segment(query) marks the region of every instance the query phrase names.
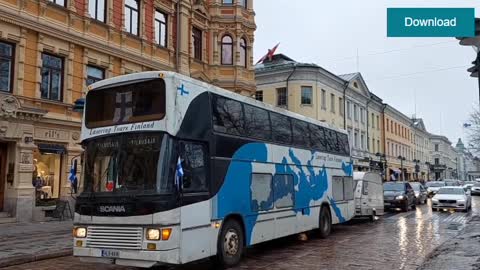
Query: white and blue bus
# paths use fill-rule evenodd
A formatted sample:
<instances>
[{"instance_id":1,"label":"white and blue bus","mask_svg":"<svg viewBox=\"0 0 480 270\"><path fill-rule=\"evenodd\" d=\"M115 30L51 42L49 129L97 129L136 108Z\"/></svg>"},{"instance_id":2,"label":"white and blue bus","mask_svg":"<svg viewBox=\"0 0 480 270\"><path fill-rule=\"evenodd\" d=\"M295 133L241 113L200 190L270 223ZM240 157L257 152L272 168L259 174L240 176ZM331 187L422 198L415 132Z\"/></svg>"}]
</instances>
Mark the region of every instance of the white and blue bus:
<instances>
[{"instance_id":1,"label":"white and blue bus","mask_svg":"<svg viewBox=\"0 0 480 270\"><path fill-rule=\"evenodd\" d=\"M86 98L82 130L82 144L85 150L82 191L76 199L74 226L74 254L82 260L148 268L155 265L168 264L182 264L210 257L227 267L237 264L246 248L255 244L286 236L316 229L321 238L330 235L332 225L350 220L354 215L354 188L349 143L347 133L323 123L222 89L173 72L142 72L100 81L91 86Z\"/></svg>"}]
</instances>

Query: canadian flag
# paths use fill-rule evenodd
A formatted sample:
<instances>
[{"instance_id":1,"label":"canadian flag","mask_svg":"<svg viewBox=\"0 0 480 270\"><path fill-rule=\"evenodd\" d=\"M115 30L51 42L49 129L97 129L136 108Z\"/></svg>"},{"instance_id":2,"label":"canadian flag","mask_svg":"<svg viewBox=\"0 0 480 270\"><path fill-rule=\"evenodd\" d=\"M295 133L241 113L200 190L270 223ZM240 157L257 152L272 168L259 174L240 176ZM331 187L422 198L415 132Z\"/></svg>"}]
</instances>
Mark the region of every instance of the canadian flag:
<instances>
[{"instance_id":1,"label":"canadian flag","mask_svg":"<svg viewBox=\"0 0 480 270\"><path fill-rule=\"evenodd\" d=\"M273 48L268 50L268 53L261 58L257 63L257 64L262 63L267 59L269 59L269 61L271 61L273 57L275 52L280 44L279 42L278 44L273 47Z\"/></svg>"}]
</instances>

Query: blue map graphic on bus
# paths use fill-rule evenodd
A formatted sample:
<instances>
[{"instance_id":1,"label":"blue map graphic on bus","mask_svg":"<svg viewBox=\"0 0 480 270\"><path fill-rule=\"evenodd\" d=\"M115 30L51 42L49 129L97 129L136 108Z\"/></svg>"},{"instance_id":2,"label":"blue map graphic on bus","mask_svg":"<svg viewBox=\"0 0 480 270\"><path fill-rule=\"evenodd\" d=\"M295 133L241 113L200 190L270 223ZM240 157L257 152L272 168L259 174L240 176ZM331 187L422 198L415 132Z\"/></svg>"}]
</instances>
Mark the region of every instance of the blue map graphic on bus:
<instances>
[{"instance_id":1,"label":"blue map graphic on bus","mask_svg":"<svg viewBox=\"0 0 480 270\"><path fill-rule=\"evenodd\" d=\"M270 185L264 184L260 197L256 197L252 194L251 183L251 178L254 162L263 163L272 162L268 160L268 145L261 143L251 143L243 146L235 153L230 164L223 184L217 195L217 218L222 219L231 214L239 214L244 217L246 232L246 241L248 245L252 243L252 233L258 219L258 210L271 210L278 201L290 198L294 198L294 207L292 210L296 213L302 213L302 215L311 215L310 204L313 201L318 201L323 198L328 190L328 177L325 165L321 168L315 167L312 164L315 152L311 151L311 158L303 166L301 160L295 153L295 149L290 148L288 151L288 156L283 157L281 164L275 164L275 174L292 175L294 190L287 178L283 178L282 181L275 181ZM345 220L342 215L341 211L330 199L334 212L341 222ZM351 166L343 164L342 167L346 174ZM259 181L260 185L263 181Z\"/></svg>"}]
</instances>

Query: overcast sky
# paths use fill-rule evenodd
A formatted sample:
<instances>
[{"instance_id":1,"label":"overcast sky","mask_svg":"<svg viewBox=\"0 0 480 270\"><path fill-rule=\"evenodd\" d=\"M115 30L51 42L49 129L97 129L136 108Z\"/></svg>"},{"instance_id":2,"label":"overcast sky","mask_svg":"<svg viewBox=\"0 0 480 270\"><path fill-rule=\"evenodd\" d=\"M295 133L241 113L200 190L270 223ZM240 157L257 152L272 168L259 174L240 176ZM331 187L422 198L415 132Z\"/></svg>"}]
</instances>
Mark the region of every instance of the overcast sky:
<instances>
[{"instance_id":1,"label":"overcast sky","mask_svg":"<svg viewBox=\"0 0 480 270\"><path fill-rule=\"evenodd\" d=\"M315 63L336 74L350 73L360 71L365 79L370 91L381 97L387 103L398 109L408 116L416 115L424 119L428 132L445 135L455 144L459 137L466 138L466 133L461 124L467 121L471 112L478 105L479 93L477 80L470 77L466 70L475 58L475 51L470 47L460 46L455 38L386 38L386 7L476 7L476 16L480 17L480 0L337 0L333 1L321 0L254 0L257 28L255 35L255 62L277 43L281 43L277 53L282 53L300 62ZM359 57L357 62L357 49Z\"/></svg>"}]
</instances>

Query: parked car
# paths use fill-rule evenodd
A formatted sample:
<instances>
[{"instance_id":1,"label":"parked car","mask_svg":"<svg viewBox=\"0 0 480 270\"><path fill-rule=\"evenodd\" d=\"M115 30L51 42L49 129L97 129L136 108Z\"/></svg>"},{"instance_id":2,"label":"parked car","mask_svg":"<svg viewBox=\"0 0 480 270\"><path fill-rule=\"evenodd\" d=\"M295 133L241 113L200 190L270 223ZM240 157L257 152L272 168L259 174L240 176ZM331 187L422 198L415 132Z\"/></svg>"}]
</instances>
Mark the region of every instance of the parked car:
<instances>
[{"instance_id":1,"label":"parked car","mask_svg":"<svg viewBox=\"0 0 480 270\"><path fill-rule=\"evenodd\" d=\"M369 217L373 221L376 216L384 215L383 185L382 182L382 178L380 174L371 172L354 172L353 176L356 183L355 194L355 217Z\"/></svg>"},{"instance_id":2,"label":"parked car","mask_svg":"<svg viewBox=\"0 0 480 270\"><path fill-rule=\"evenodd\" d=\"M407 182L397 182L391 181L393 182L388 182L384 183L383 187L384 191L384 208L387 209L401 208L405 212L411 208L409 207L416 208L416 201L414 191L411 185Z\"/></svg>"},{"instance_id":3,"label":"parked car","mask_svg":"<svg viewBox=\"0 0 480 270\"><path fill-rule=\"evenodd\" d=\"M428 182L426 183L427 191L428 195L431 197L435 195L436 193L440 188L445 186L445 183L441 181L431 181L433 182Z\"/></svg>"},{"instance_id":4,"label":"parked car","mask_svg":"<svg viewBox=\"0 0 480 270\"><path fill-rule=\"evenodd\" d=\"M471 195L480 195L480 182L477 182L472 186L471 191Z\"/></svg>"},{"instance_id":5,"label":"parked car","mask_svg":"<svg viewBox=\"0 0 480 270\"><path fill-rule=\"evenodd\" d=\"M427 202L428 195L427 190L421 183L417 182L410 182L410 184L412 187L413 188L416 200L416 204L426 204Z\"/></svg>"},{"instance_id":6,"label":"parked car","mask_svg":"<svg viewBox=\"0 0 480 270\"><path fill-rule=\"evenodd\" d=\"M471 190L471 189L475 184L477 182L473 181L465 181L463 185L463 187L465 191L470 190Z\"/></svg>"},{"instance_id":7,"label":"parked car","mask_svg":"<svg viewBox=\"0 0 480 270\"><path fill-rule=\"evenodd\" d=\"M462 187L445 186L439 189L437 193L432 199L432 209L433 211L441 209L453 209L462 210L466 212L471 209L471 196L469 191L466 192Z\"/></svg>"}]
</instances>

